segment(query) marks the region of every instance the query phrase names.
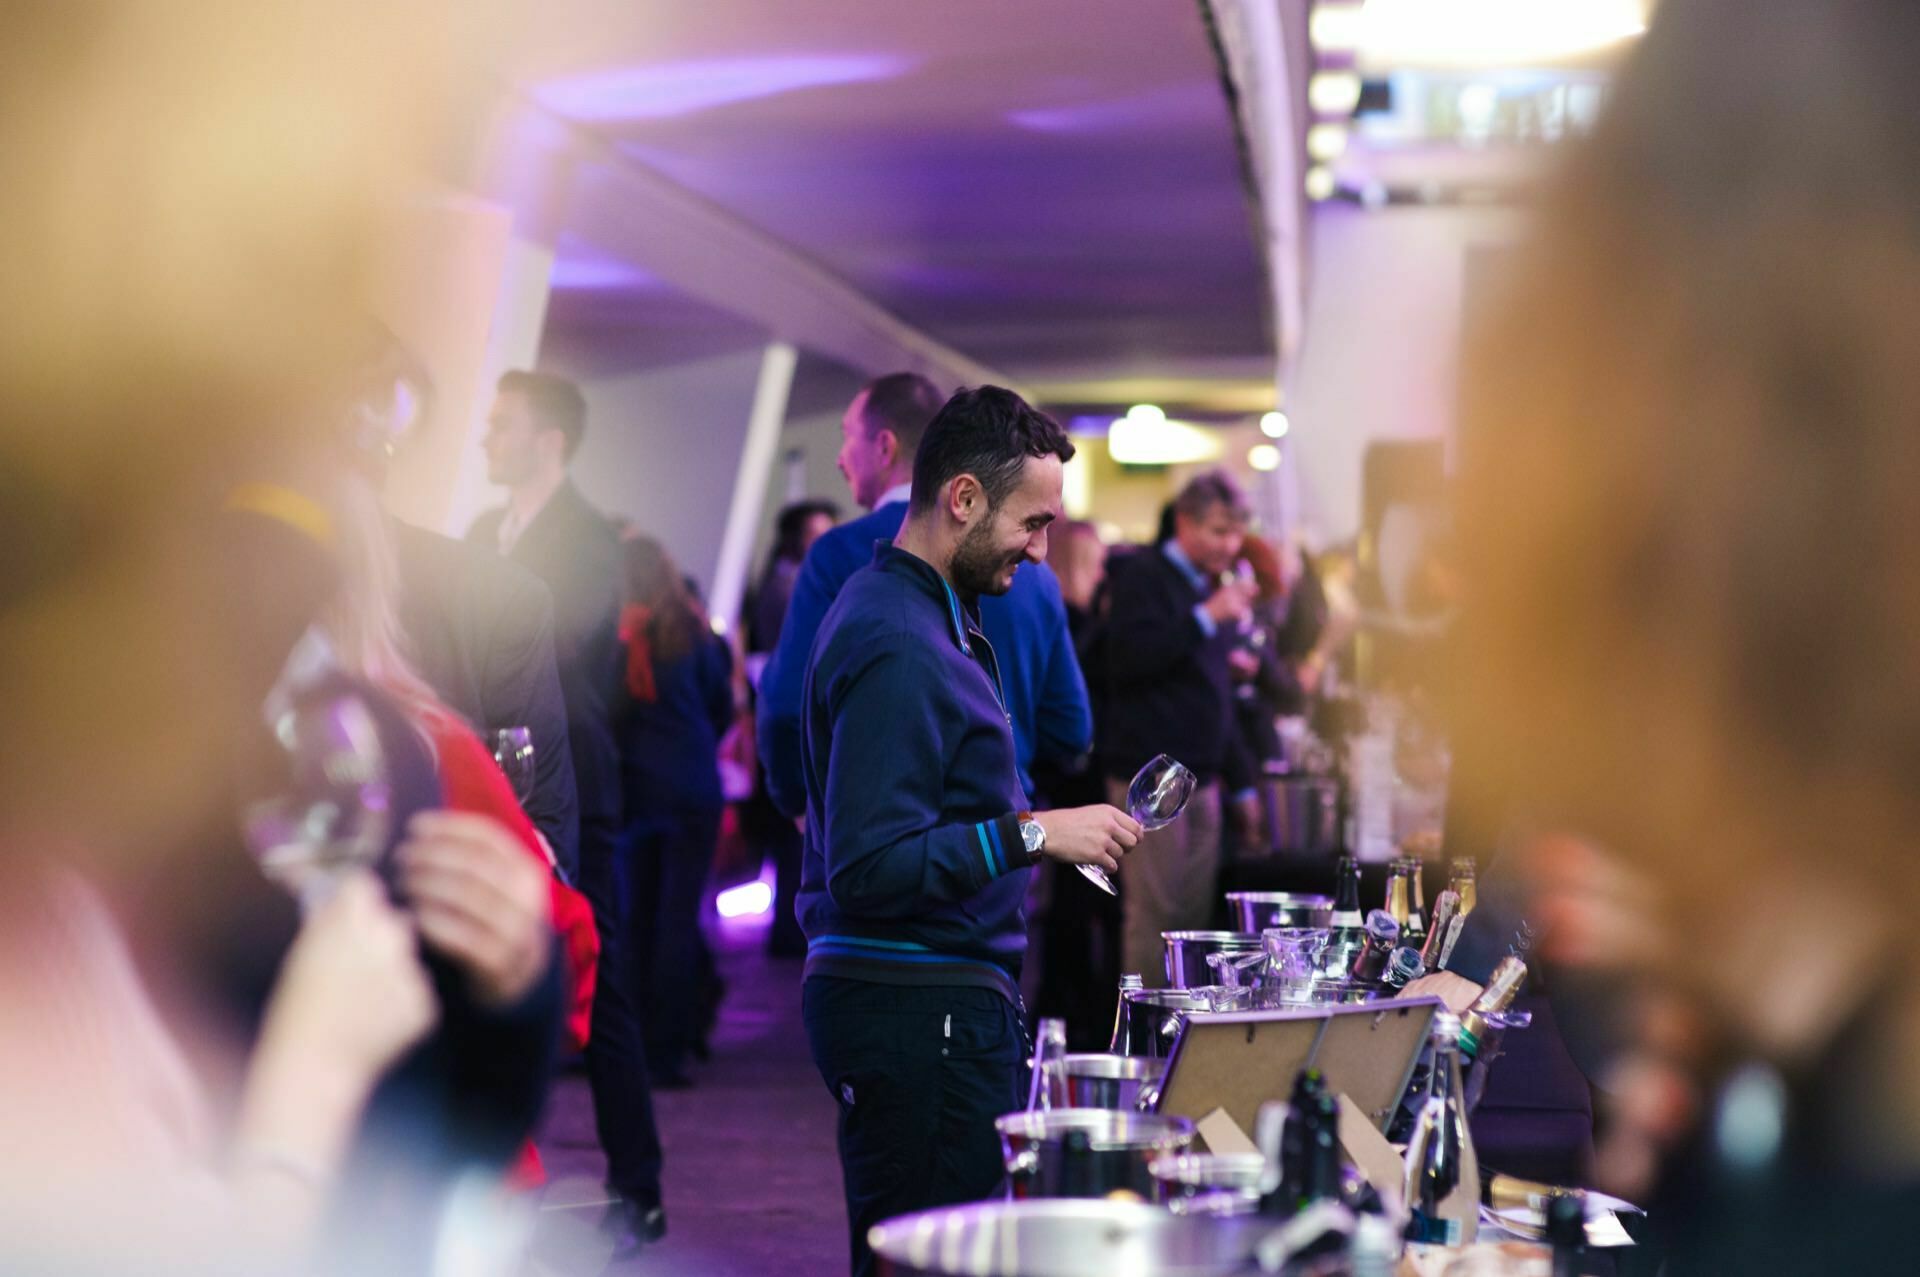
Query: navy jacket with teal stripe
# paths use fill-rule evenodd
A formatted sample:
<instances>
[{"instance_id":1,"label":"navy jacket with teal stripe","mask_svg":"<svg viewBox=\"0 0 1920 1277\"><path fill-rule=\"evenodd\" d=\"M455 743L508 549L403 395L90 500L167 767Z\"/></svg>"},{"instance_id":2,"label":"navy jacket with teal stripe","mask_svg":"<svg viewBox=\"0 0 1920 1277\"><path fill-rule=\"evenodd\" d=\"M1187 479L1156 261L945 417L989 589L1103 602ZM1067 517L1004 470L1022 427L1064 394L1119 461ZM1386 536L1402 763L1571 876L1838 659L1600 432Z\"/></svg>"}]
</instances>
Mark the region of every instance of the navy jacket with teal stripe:
<instances>
[{"instance_id":1,"label":"navy jacket with teal stripe","mask_svg":"<svg viewBox=\"0 0 1920 1277\"><path fill-rule=\"evenodd\" d=\"M903 550L881 543L871 565L852 575L827 613L812 648L804 685L801 753L808 801L803 869L797 912L808 939L807 973L891 983L988 986L1016 1002L1026 931L1023 909L1028 873L1016 815L1024 800L997 661L973 613L931 565Z\"/></svg>"}]
</instances>

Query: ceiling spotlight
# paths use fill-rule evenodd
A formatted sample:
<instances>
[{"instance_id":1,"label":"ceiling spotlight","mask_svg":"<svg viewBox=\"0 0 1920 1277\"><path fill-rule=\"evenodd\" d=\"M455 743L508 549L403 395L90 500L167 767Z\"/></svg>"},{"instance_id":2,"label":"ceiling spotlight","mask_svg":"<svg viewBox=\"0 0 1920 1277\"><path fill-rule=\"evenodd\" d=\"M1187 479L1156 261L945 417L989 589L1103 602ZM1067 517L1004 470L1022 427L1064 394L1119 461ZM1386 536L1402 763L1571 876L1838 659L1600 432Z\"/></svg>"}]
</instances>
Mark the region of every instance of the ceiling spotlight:
<instances>
[{"instance_id":1,"label":"ceiling spotlight","mask_svg":"<svg viewBox=\"0 0 1920 1277\"><path fill-rule=\"evenodd\" d=\"M1256 471L1269 472L1277 470L1281 463L1281 454L1278 448L1270 444L1259 444L1250 449L1247 458L1248 465Z\"/></svg>"},{"instance_id":2,"label":"ceiling spotlight","mask_svg":"<svg viewBox=\"0 0 1920 1277\"><path fill-rule=\"evenodd\" d=\"M1362 9L1357 5L1341 6L1322 4L1316 8L1311 18L1309 31L1311 42L1318 51L1325 53L1352 53L1360 47L1365 27Z\"/></svg>"},{"instance_id":3,"label":"ceiling spotlight","mask_svg":"<svg viewBox=\"0 0 1920 1277\"><path fill-rule=\"evenodd\" d=\"M1348 130L1343 124L1329 122L1314 124L1308 131L1306 142L1308 153L1313 160L1320 162L1329 162L1339 157L1346 150L1348 142Z\"/></svg>"},{"instance_id":4,"label":"ceiling spotlight","mask_svg":"<svg viewBox=\"0 0 1920 1277\"><path fill-rule=\"evenodd\" d=\"M1277 439L1286 437L1290 427L1289 419L1283 412L1273 411L1264 414L1260 421L1260 428L1267 437Z\"/></svg>"},{"instance_id":5,"label":"ceiling spotlight","mask_svg":"<svg viewBox=\"0 0 1920 1277\"><path fill-rule=\"evenodd\" d=\"M1332 171L1323 165L1316 165L1308 170L1304 178L1304 190L1309 199L1320 203L1332 198L1336 191L1336 183Z\"/></svg>"},{"instance_id":6,"label":"ceiling spotlight","mask_svg":"<svg viewBox=\"0 0 1920 1277\"><path fill-rule=\"evenodd\" d=\"M1112 422L1107 435L1108 452L1112 460L1123 465L1162 466L1214 460L1221 454L1221 440L1217 434L1188 422L1167 419L1162 411L1150 405L1142 405Z\"/></svg>"},{"instance_id":7,"label":"ceiling spotlight","mask_svg":"<svg viewBox=\"0 0 1920 1277\"><path fill-rule=\"evenodd\" d=\"M1381 67L1534 67L1612 47L1646 31L1646 0L1448 0L1367 0L1355 41L1362 64Z\"/></svg>"},{"instance_id":8,"label":"ceiling spotlight","mask_svg":"<svg viewBox=\"0 0 1920 1277\"><path fill-rule=\"evenodd\" d=\"M1333 116L1350 116L1360 101L1362 86L1361 78L1352 71L1321 71L1310 78L1308 89L1309 105L1319 114Z\"/></svg>"}]
</instances>

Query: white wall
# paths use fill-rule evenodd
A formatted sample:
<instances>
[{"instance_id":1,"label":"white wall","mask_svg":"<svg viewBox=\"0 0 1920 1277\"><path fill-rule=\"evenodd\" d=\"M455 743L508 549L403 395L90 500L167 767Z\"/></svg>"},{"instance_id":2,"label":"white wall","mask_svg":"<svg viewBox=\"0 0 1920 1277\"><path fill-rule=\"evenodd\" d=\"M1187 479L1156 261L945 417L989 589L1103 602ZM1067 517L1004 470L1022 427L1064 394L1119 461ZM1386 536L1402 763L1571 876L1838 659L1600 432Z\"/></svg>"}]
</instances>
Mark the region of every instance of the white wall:
<instances>
[{"instance_id":1,"label":"white wall","mask_svg":"<svg viewBox=\"0 0 1920 1277\"><path fill-rule=\"evenodd\" d=\"M757 348L694 362L581 382L588 406L587 436L573 467L577 483L592 502L612 515L629 517L664 544L685 572L693 574L707 590L712 586L762 354Z\"/></svg>"},{"instance_id":2,"label":"white wall","mask_svg":"<svg viewBox=\"0 0 1920 1277\"><path fill-rule=\"evenodd\" d=\"M1300 529L1311 542L1322 544L1352 535L1359 526L1362 457L1371 440L1449 436L1453 424L1467 257L1472 248L1510 244L1519 236L1524 219L1513 210L1481 208L1389 208L1371 210L1342 204L1318 206L1312 228L1309 289L1302 350L1284 404L1292 426L1286 455L1297 488Z\"/></svg>"},{"instance_id":3,"label":"white wall","mask_svg":"<svg viewBox=\"0 0 1920 1277\"><path fill-rule=\"evenodd\" d=\"M494 381L506 368L531 364L544 318L552 251L517 235L509 208L454 193L419 196L396 209L394 241L383 264L373 302L375 313L426 367L434 385L429 414L396 455L385 493L390 507L403 520L460 535L489 500L480 445Z\"/></svg>"}]
</instances>

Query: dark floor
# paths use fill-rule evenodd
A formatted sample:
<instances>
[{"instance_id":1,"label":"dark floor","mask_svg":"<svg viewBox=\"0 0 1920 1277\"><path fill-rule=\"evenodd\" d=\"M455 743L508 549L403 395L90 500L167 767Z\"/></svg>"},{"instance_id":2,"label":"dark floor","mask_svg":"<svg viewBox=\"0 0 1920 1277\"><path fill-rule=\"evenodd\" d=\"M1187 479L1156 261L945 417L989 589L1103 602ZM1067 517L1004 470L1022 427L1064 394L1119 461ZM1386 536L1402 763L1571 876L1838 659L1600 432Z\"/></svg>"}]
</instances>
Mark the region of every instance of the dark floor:
<instances>
[{"instance_id":1,"label":"dark floor","mask_svg":"<svg viewBox=\"0 0 1920 1277\"><path fill-rule=\"evenodd\" d=\"M632 1261L607 1269L610 1274L669 1274L688 1277L829 1277L847 1272L847 1238L835 1142L835 1108L812 1065L799 1015L800 963L771 961L763 956L764 931L743 929L720 934L720 965L729 987L708 1063L695 1066L695 1088L655 1094L665 1154L664 1190L669 1229L667 1238ZM551 1179L542 1203L543 1253L564 1252L548 1269L568 1277L591 1277L598 1269L588 1228L604 1211L603 1161L594 1137L590 1099L583 1074L569 1073L557 1085L538 1143Z\"/></svg>"}]
</instances>

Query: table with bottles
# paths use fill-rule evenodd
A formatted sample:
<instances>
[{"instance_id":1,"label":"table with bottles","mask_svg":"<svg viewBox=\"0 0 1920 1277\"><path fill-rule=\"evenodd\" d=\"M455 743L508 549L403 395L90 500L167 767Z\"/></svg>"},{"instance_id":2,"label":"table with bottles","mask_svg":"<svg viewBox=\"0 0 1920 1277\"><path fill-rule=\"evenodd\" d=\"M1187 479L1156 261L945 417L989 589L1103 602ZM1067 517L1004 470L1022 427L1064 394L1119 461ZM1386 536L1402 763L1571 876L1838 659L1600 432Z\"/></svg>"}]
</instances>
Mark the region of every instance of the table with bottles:
<instances>
[{"instance_id":1,"label":"table with bottles","mask_svg":"<svg viewBox=\"0 0 1920 1277\"><path fill-rule=\"evenodd\" d=\"M1359 864L1346 856L1337 865L1335 893L1309 925L1266 928L1260 933L1169 933L1169 977L1198 969L1189 957L1175 958L1176 934L1227 937L1206 959L1209 984L1147 989L1138 972L1124 978L1109 1052L1069 1056L1060 1021L1039 1025L1028 1107L998 1123L1009 1172L1009 1198L906 1217L875 1228L872 1240L886 1272L986 1277L1073 1277L1078 1274L1381 1273L1490 1274L1611 1272L1603 1246L1627 1242L1622 1203L1502 1175L1477 1163L1468 1121L1505 1033L1526 1026L1510 1009L1528 974L1520 956L1503 959L1472 1006L1459 1015L1436 1005L1403 1090L1378 1124L1363 1116L1311 1066L1273 1082L1249 1133L1230 1132L1156 1109L1168 1062L1190 1025L1262 1012L1293 1020L1318 1008L1388 1000L1424 972L1444 969L1461 924L1476 904L1473 866L1460 862L1429 907L1415 860L1391 863L1380 908L1362 911Z\"/></svg>"}]
</instances>

